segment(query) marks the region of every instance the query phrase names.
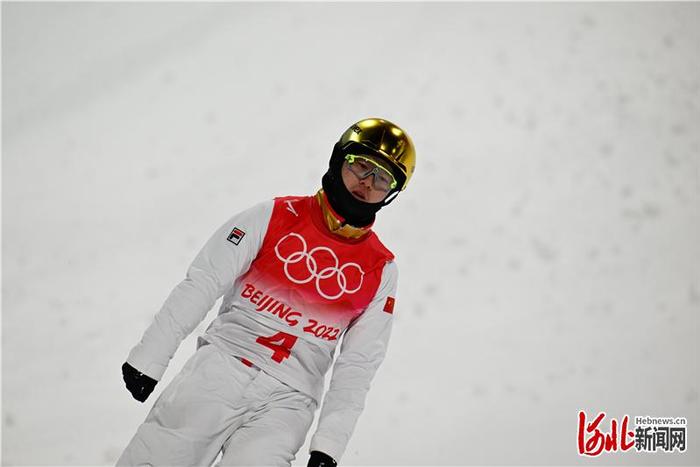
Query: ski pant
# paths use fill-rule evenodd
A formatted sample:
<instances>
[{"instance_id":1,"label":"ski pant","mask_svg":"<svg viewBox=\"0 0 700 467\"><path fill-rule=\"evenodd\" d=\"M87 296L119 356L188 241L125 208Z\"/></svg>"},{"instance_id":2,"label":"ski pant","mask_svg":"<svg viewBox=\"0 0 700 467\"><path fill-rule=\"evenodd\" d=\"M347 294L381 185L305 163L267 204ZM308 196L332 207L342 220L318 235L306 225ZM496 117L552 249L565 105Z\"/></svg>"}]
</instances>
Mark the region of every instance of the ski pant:
<instances>
[{"instance_id":1,"label":"ski pant","mask_svg":"<svg viewBox=\"0 0 700 467\"><path fill-rule=\"evenodd\" d=\"M199 348L160 396L117 462L117 466L210 466L222 450L221 466L265 465L270 466L289 466L303 443L313 420L317 405L313 398L294 389L253 366L248 366L238 359L225 353L211 343Z\"/></svg>"}]
</instances>

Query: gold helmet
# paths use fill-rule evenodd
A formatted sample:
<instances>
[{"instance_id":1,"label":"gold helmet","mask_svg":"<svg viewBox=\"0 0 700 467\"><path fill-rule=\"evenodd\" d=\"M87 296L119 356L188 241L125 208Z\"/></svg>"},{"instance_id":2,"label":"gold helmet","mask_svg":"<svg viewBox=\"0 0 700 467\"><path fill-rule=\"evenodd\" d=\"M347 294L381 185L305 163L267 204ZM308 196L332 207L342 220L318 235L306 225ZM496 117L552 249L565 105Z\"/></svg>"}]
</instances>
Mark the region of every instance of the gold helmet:
<instances>
[{"instance_id":1,"label":"gold helmet","mask_svg":"<svg viewBox=\"0 0 700 467\"><path fill-rule=\"evenodd\" d=\"M406 132L392 122L379 118L367 118L356 123L343 133L338 143L343 153L358 151L370 152L377 155L387 161L394 169L401 191L405 189L415 169L415 148L411 139Z\"/></svg>"}]
</instances>

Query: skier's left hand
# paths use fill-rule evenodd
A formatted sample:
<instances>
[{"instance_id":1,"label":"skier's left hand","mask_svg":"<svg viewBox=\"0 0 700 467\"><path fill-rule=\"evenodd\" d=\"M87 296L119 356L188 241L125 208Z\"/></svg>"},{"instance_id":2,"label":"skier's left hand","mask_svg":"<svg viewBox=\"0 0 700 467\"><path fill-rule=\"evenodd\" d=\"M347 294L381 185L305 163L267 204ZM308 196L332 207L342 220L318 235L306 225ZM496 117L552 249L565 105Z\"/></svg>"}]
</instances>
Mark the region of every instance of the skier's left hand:
<instances>
[{"instance_id":1,"label":"skier's left hand","mask_svg":"<svg viewBox=\"0 0 700 467\"><path fill-rule=\"evenodd\" d=\"M319 451L312 451L308 462L307 467L336 467L337 465L336 461L328 455Z\"/></svg>"}]
</instances>

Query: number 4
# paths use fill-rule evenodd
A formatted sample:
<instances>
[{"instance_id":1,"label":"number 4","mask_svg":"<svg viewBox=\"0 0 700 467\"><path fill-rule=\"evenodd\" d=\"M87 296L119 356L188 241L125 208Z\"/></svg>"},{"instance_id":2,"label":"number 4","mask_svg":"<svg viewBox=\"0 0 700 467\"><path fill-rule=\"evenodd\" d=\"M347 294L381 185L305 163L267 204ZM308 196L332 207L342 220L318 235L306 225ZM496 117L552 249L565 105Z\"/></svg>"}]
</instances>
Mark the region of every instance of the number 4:
<instances>
[{"instance_id":1,"label":"number 4","mask_svg":"<svg viewBox=\"0 0 700 467\"><path fill-rule=\"evenodd\" d=\"M260 336L256 340L256 342L273 350L272 360L280 364L286 357L287 359L290 355L291 349L297 341L297 337L283 332L279 332L274 335L267 337Z\"/></svg>"}]
</instances>

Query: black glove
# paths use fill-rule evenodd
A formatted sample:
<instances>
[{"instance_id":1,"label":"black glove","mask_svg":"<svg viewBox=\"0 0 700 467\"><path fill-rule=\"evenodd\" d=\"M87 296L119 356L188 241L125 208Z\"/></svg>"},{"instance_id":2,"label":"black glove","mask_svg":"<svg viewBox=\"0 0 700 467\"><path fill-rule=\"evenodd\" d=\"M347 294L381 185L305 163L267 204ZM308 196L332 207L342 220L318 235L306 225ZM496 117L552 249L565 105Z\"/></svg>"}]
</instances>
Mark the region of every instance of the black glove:
<instances>
[{"instance_id":1,"label":"black glove","mask_svg":"<svg viewBox=\"0 0 700 467\"><path fill-rule=\"evenodd\" d=\"M140 372L129 364L126 361L122 366L123 378L127 388L135 399L143 403L147 399L154 389L158 381Z\"/></svg>"},{"instance_id":2,"label":"black glove","mask_svg":"<svg viewBox=\"0 0 700 467\"><path fill-rule=\"evenodd\" d=\"M337 465L336 461L328 455L324 453L317 451L312 451L310 454L310 458L307 467L336 467Z\"/></svg>"}]
</instances>

